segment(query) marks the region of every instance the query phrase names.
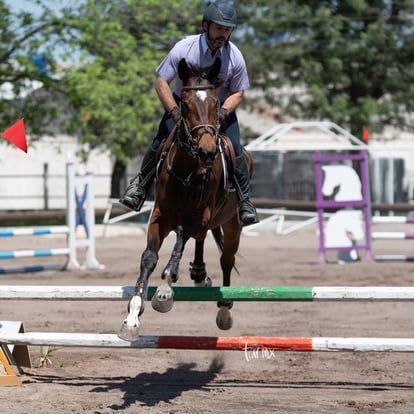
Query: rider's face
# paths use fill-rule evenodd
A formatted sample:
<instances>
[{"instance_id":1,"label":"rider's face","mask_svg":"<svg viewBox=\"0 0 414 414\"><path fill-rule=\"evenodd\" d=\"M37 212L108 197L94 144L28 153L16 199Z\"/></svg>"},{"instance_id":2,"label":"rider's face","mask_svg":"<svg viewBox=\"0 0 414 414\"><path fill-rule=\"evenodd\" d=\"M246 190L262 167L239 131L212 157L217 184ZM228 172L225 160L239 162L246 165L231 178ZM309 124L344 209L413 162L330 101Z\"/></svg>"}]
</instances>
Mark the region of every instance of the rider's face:
<instances>
[{"instance_id":1,"label":"rider's face","mask_svg":"<svg viewBox=\"0 0 414 414\"><path fill-rule=\"evenodd\" d=\"M220 25L212 21L208 28L207 35L207 40L208 44L211 49L216 50L225 45L231 35L232 29L231 27L225 26Z\"/></svg>"}]
</instances>

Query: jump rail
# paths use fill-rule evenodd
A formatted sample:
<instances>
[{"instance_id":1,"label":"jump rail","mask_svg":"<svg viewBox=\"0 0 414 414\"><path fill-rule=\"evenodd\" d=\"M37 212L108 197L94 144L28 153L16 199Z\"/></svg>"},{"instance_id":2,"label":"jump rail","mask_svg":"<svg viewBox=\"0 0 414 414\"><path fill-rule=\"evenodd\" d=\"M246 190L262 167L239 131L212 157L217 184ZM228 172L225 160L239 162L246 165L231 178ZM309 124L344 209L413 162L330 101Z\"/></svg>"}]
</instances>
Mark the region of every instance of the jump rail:
<instances>
[{"instance_id":1,"label":"jump rail","mask_svg":"<svg viewBox=\"0 0 414 414\"><path fill-rule=\"evenodd\" d=\"M414 301L414 287L348 287L344 286L326 287L295 287L273 286L245 287L174 287L174 301L221 301L225 300L238 301L272 302L277 301ZM0 285L0 299L17 300L121 300L129 299L134 293L134 286L26 286ZM148 287L148 299L150 300L155 292L156 287Z\"/></svg>"},{"instance_id":2,"label":"jump rail","mask_svg":"<svg viewBox=\"0 0 414 414\"><path fill-rule=\"evenodd\" d=\"M373 223L389 223L387 224L396 223L400 223L398 224L405 223L414 223L414 217L410 216L373 216L371 219Z\"/></svg>"},{"instance_id":3,"label":"jump rail","mask_svg":"<svg viewBox=\"0 0 414 414\"><path fill-rule=\"evenodd\" d=\"M374 239L392 239L409 240L414 239L414 233L400 232L372 232L371 237Z\"/></svg>"},{"instance_id":4,"label":"jump rail","mask_svg":"<svg viewBox=\"0 0 414 414\"><path fill-rule=\"evenodd\" d=\"M44 346L82 347L135 348L180 349L209 350L234 350L245 351L246 358L255 359L258 352L281 351L291 351L308 352L317 351L376 352L384 352L388 351L399 352L414 352L414 338L353 338L331 337L302 338L242 336L238 337L178 336L143 336L136 342L123 341L113 334L52 333L42 332L35 332L8 334L2 334L0 329L0 343L6 344Z\"/></svg>"},{"instance_id":5,"label":"jump rail","mask_svg":"<svg viewBox=\"0 0 414 414\"><path fill-rule=\"evenodd\" d=\"M393 262L391 261L400 262L414 262L414 256L398 255L377 255L376 257L375 255L375 260L379 262L383 261L384 262Z\"/></svg>"},{"instance_id":6,"label":"jump rail","mask_svg":"<svg viewBox=\"0 0 414 414\"><path fill-rule=\"evenodd\" d=\"M414 239L414 233L410 232L394 231L372 232L372 239L377 240L383 239L396 240L410 240ZM405 223L412 224L414 223L414 216L372 216L372 223L389 224L401 224ZM375 260L379 262L414 262L414 256L401 255L395 254L387 254L385 255L379 255L375 256Z\"/></svg>"},{"instance_id":7,"label":"jump rail","mask_svg":"<svg viewBox=\"0 0 414 414\"><path fill-rule=\"evenodd\" d=\"M0 230L0 237L26 236L34 235L41 235L62 234L66 234L70 231L67 226L54 226L56 227L44 228L34 228L30 229L26 228L17 228L4 230Z\"/></svg>"}]
</instances>

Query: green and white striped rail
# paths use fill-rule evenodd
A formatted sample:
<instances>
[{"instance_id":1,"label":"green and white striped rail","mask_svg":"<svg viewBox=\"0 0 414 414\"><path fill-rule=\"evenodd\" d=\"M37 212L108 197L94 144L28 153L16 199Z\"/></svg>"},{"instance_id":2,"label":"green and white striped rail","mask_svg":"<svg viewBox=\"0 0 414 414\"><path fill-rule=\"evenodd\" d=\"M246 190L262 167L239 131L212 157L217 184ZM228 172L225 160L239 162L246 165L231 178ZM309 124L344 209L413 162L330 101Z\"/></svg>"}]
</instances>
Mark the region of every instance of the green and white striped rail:
<instances>
[{"instance_id":1,"label":"green and white striped rail","mask_svg":"<svg viewBox=\"0 0 414 414\"><path fill-rule=\"evenodd\" d=\"M263 286L250 287L246 286L236 287L212 287L208 288L192 287L173 287L175 301L241 301L268 302L291 301L414 301L414 287L350 287L344 286L322 287L305 287ZM129 299L134 293L134 286L128 286L37 286L28 286L0 285L0 299L11 300L24 300L28 299L41 300L122 300ZM148 299L151 299L157 287L148 287Z\"/></svg>"}]
</instances>

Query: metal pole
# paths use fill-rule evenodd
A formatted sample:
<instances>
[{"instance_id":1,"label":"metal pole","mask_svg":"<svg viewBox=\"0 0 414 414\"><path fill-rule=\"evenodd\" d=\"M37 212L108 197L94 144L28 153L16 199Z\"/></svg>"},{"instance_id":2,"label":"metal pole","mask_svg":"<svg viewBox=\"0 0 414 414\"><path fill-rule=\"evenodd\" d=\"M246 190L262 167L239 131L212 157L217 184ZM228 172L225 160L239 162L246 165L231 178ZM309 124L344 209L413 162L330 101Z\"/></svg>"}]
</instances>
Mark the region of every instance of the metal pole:
<instances>
[{"instance_id":1,"label":"metal pole","mask_svg":"<svg viewBox=\"0 0 414 414\"><path fill-rule=\"evenodd\" d=\"M49 164L45 163L43 165L43 190L44 208L45 210L49 210L49 200L48 181L48 165Z\"/></svg>"}]
</instances>

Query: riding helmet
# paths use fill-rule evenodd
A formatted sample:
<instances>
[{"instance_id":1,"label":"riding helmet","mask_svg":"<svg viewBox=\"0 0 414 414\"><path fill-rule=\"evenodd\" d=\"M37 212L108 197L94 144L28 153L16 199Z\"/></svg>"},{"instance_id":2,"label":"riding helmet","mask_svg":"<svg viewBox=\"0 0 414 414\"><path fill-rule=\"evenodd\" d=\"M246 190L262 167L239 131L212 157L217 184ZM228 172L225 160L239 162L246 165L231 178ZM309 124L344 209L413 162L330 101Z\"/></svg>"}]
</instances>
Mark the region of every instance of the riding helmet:
<instances>
[{"instance_id":1,"label":"riding helmet","mask_svg":"<svg viewBox=\"0 0 414 414\"><path fill-rule=\"evenodd\" d=\"M211 21L223 26L232 27L232 28L236 27L237 21L237 16L236 11L232 5L227 3L221 2L216 2L208 5L204 13L203 17L203 21L211 22Z\"/></svg>"}]
</instances>

